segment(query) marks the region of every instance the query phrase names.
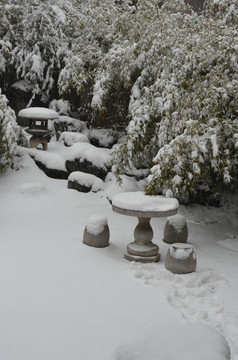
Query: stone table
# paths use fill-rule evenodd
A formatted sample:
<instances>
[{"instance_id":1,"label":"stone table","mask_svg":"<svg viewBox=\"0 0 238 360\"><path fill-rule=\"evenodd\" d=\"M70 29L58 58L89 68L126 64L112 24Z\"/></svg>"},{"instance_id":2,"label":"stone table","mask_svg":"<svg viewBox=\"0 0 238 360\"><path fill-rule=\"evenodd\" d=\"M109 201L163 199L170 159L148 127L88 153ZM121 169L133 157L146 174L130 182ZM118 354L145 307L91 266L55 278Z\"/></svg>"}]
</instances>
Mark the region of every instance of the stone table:
<instances>
[{"instance_id":1,"label":"stone table","mask_svg":"<svg viewBox=\"0 0 238 360\"><path fill-rule=\"evenodd\" d=\"M138 223L134 231L134 241L127 245L127 252L124 256L127 260L139 262L157 262L160 258L159 247L152 242L153 232L150 222L151 218L167 217L176 214L179 206L177 199L173 198L169 198L162 196L153 196L145 195L142 191L136 192L126 192L115 195L112 200L112 209L117 213L130 216L136 216L138 219Z\"/></svg>"}]
</instances>

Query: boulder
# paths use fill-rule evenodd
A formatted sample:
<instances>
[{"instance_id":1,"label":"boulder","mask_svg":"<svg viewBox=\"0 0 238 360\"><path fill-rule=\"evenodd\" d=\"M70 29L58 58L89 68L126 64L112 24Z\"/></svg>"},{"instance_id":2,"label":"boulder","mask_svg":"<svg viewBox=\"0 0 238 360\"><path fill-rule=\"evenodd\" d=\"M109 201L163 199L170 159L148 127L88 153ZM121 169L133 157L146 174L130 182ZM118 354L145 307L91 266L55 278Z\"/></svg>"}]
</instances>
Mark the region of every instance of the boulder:
<instances>
[{"instance_id":1,"label":"boulder","mask_svg":"<svg viewBox=\"0 0 238 360\"><path fill-rule=\"evenodd\" d=\"M66 167L69 173L76 172L74 171L79 171L91 174L96 176L103 180L104 180L107 174L110 171L111 167L110 163L111 157L108 149L97 148L91 144L85 143L76 143L71 146L69 151L67 155L66 163Z\"/></svg>"},{"instance_id":2,"label":"boulder","mask_svg":"<svg viewBox=\"0 0 238 360\"><path fill-rule=\"evenodd\" d=\"M68 178L68 188L70 189L74 189L81 192L91 192L89 191L97 192L104 189L104 185L103 181L99 178L91 174L86 173L78 171L71 173Z\"/></svg>"},{"instance_id":3,"label":"boulder","mask_svg":"<svg viewBox=\"0 0 238 360\"><path fill-rule=\"evenodd\" d=\"M68 116L59 116L59 119L55 120L54 122L54 126L57 142L59 139L61 134L66 131L73 132L86 132L86 124L83 122L77 119L72 118Z\"/></svg>"},{"instance_id":4,"label":"boulder","mask_svg":"<svg viewBox=\"0 0 238 360\"><path fill-rule=\"evenodd\" d=\"M91 144L97 147L108 148L112 148L113 145L117 143L117 139L112 135L112 131L107 129L92 129L90 130L89 131L89 139Z\"/></svg>"},{"instance_id":5,"label":"boulder","mask_svg":"<svg viewBox=\"0 0 238 360\"><path fill-rule=\"evenodd\" d=\"M43 170L46 175L52 178L57 179L68 179L69 174L68 172L64 170L51 168L47 167L47 165L43 163L39 160L37 160L33 157L34 160L37 166L42 170Z\"/></svg>"},{"instance_id":6,"label":"boulder","mask_svg":"<svg viewBox=\"0 0 238 360\"><path fill-rule=\"evenodd\" d=\"M59 138L59 142L63 142L65 146L67 146L68 147L73 145L74 143L83 142L89 143L89 139L88 138L85 134L81 134L81 133L65 131L66 132L62 132Z\"/></svg>"},{"instance_id":7,"label":"boulder","mask_svg":"<svg viewBox=\"0 0 238 360\"><path fill-rule=\"evenodd\" d=\"M31 149L30 147L27 151L31 157L32 157L39 168L44 171L46 175L52 178L59 179L68 179L69 174L65 166L65 160L63 155L62 157L60 153L55 153L40 151L36 149Z\"/></svg>"}]
</instances>

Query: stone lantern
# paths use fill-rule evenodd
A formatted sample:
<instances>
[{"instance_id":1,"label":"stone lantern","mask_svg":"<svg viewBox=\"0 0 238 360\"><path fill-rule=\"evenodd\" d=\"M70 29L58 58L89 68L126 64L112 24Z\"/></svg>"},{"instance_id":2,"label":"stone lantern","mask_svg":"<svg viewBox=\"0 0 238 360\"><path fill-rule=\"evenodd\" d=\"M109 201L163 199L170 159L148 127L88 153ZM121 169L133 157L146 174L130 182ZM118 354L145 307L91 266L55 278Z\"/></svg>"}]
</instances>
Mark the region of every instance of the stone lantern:
<instances>
[{"instance_id":1,"label":"stone lantern","mask_svg":"<svg viewBox=\"0 0 238 360\"><path fill-rule=\"evenodd\" d=\"M33 107L29 108L23 109L17 114L19 118L29 119L29 127L25 130L32 136L30 139L30 147L35 148L40 144L42 144L44 150L47 150L48 146L48 141L46 136L52 131L48 129L48 121L50 120L59 119L58 113L54 111L47 108L39 107Z\"/></svg>"}]
</instances>

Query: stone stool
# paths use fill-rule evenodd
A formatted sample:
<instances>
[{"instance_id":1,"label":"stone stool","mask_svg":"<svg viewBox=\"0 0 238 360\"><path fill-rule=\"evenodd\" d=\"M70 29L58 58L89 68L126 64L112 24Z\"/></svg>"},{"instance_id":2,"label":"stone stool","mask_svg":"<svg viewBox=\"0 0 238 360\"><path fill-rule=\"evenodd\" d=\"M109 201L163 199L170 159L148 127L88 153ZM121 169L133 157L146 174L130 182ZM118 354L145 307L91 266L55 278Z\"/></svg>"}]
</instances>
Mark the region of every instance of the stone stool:
<instances>
[{"instance_id":1,"label":"stone stool","mask_svg":"<svg viewBox=\"0 0 238 360\"><path fill-rule=\"evenodd\" d=\"M87 224L84 231L83 238L83 243L89 246L100 248L101 248L105 247L109 245L109 240L110 234L108 225L107 218L101 215L94 215L89 217Z\"/></svg>"},{"instance_id":2,"label":"stone stool","mask_svg":"<svg viewBox=\"0 0 238 360\"><path fill-rule=\"evenodd\" d=\"M182 243L174 243L176 244L172 244L168 250L165 260L165 268L175 274L185 274L190 273L195 271L196 267L196 254L194 250L194 246L190 244Z\"/></svg>"},{"instance_id":3,"label":"stone stool","mask_svg":"<svg viewBox=\"0 0 238 360\"><path fill-rule=\"evenodd\" d=\"M178 243L186 243L187 241L188 235L188 231L186 219L184 216L177 214L172 216L168 217L164 228L164 235L163 240L164 242L169 244Z\"/></svg>"}]
</instances>

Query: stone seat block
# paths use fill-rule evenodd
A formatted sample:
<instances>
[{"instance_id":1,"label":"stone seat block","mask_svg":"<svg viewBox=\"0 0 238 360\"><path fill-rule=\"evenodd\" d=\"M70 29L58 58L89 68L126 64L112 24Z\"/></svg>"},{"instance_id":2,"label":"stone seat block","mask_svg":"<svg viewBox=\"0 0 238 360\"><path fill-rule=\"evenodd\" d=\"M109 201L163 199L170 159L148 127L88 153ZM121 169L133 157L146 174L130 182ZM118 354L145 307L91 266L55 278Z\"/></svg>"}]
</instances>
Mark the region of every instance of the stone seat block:
<instances>
[{"instance_id":1,"label":"stone seat block","mask_svg":"<svg viewBox=\"0 0 238 360\"><path fill-rule=\"evenodd\" d=\"M87 224L84 230L83 239L83 243L89 246L95 247L98 248L103 248L108 246L109 244L110 233L108 225L107 218L101 215L94 215L90 217L89 218Z\"/></svg>"},{"instance_id":2,"label":"stone seat block","mask_svg":"<svg viewBox=\"0 0 238 360\"><path fill-rule=\"evenodd\" d=\"M175 274L185 274L190 273L195 271L197 262L196 259L196 254L193 245L185 243L174 243L176 244L172 244L168 250L165 260L165 268Z\"/></svg>"},{"instance_id":3,"label":"stone seat block","mask_svg":"<svg viewBox=\"0 0 238 360\"><path fill-rule=\"evenodd\" d=\"M166 223L164 229L163 241L166 243L170 244L177 243L185 243L187 242L188 234L188 229L186 219L184 216L177 214L167 218Z\"/></svg>"}]
</instances>

